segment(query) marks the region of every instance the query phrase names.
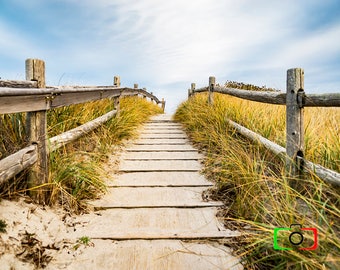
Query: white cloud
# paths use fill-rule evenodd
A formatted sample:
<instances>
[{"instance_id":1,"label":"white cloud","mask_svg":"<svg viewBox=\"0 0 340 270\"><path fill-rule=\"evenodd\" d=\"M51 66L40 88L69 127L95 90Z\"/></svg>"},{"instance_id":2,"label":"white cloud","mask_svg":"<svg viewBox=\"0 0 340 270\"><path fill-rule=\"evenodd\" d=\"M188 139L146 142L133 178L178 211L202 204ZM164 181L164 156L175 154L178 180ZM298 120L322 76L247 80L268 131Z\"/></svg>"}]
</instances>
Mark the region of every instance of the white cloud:
<instances>
[{"instance_id":1,"label":"white cloud","mask_svg":"<svg viewBox=\"0 0 340 270\"><path fill-rule=\"evenodd\" d=\"M328 61L336 55L340 58L339 36L340 38L340 25L334 25L327 29L320 30L306 35L302 35L287 43L283 46L283 50L277 55L277 65L294 65L304 63L308 64L321 62Z\"/></svg>"},{"instance_id":2,"label":"white cloud","mask_svg":"<svg viewBox=\"0 0 340 270\"><path fill-rule=\"evenodd\" d=\"M33 56L38 52L45 58L58 80L63 73L72 74L87 74L78 81L87 80L91 82L103 83L102 78L107 76L109 82L115 73L127 78L128 83L137 82L151 88L158 87L168 90L173 102L185 96L189 83L193 81L202 86L206 84L210 75L215 75L220 83L227 79L240 80L252 83L265 84L279 88L285 85L285 73L287 68L300 66L314 73L319 62L329 66L333 57L339 57L339 44L340 28L339 23L325 27L318 31L306 30L309 20L314 14L308 13L311 8L321 5L318 1L288 1L244 0L237 1L225 0L200 0L192 1L174 0L170 1L152 0L95 0L61 0L52 2L58 4L58 10L49 10L47 1L34 0L35 9L41 5L45 6L40 19L46 23L49 35L40 39L51 39L50 43L43 46L34 43L33 37L25 39L0 22L0 35L10 42L0 41L0 45L7 54L23 58ZM63 17L63 10L59 4L64 3L66 9L71 6L74 15L67 13L68 17ZM25 1L25 10L31 9L30 1ZM28 33L33 36L38 34Z\"/></svg>"}]
</instances>

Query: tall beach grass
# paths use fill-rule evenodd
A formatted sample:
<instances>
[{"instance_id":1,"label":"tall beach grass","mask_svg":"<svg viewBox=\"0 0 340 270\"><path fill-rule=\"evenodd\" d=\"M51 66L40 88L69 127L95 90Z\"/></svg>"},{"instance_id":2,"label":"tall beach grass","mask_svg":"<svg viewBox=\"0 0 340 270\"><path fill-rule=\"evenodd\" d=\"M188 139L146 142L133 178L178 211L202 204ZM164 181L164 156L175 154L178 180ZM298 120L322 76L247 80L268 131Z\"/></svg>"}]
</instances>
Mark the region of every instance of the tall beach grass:
<instances>
[{"instance_id":1,"label":"tall beach grass","mask_svg":"<svg viewBox=\"0 0 340 270\"><path fill-rule=\"evenodd\" d=\"M119 114L100 127L78 140L50 153L50 173L48 187L50 191L50 204L60 203L67 209L71 211L78 211L86 207L85 201L96 197L105 192L106 186L102 179L105 173L102 168L102 164L107 161L108 156L112 154L113 146L121 144L123 140L135 136L138 126L147 120L151 115L161 113L161 108L144 99L136 97L125 97L120 99L120 110ZM48 111L48 137L52 137L90 121L114 109L114 103L111 99L63 107ZM9 114L0 116L0 134L1 138L0 155L1 159L13 153L27 145L25 126L25 114ZM7 184L0 187L0 196L7 197L27 192L26 173L22 172Z\"/></svg>"},{"instance_id":2,"label":"tall beach grass","mask_svg":"<svg viewBox=\"0 0 340 270\"><path fill-rule=\"evenodd\" d=\"M213 106L207 105L207 94L198 94L180 105L175 114L175 119L183 124L192 140L206 155L204 172L207 177L216 183L217 189L212 191L212 197L226 202L227 209L219 214L224 217L226 227L241 230L242 236L230 243L245 264L246 269L338 269L340 262L340 188L329 185L314 175L306 175L304 179L299 181L299 191L292 189L284 175L283 161L260 146L251 142L237 133L228 123L228 118L251 129L285 147L285 111L283 107L252 102L215 93ZM339 167L339 125L340 109L305 109L306 155L307 159L338 171ZM309 233L304 234L305 238L301 246L294 247L288 242L288 234L279 234L279 245L291 248L291 250L273 250L273 228L286 227L296 223L301 224L302 227L317 228L319 238L317 250L302 250L298 248L313 245L313 235Z\"/></svg>"}]
</instances>

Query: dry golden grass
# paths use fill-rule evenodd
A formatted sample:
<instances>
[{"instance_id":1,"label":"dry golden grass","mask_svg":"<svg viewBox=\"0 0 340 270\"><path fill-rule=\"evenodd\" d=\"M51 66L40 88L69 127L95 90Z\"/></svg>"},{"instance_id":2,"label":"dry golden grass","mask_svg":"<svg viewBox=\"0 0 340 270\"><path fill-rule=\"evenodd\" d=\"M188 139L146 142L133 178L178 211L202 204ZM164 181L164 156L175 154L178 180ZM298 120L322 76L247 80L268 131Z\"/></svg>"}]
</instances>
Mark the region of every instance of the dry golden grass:
<instances>
[{"instance_id":1,"label":"dry golden grass","mask_svg":"<svg viewBox=\"0 0 340 270\"><path fill-rule=\"evenodd\" d=\"M216 182L218 188L214 191L214 195L220 200L224 200L228 207L224 213L226 226L240 230L243 236L233 242L233 246L246 264L246 269L336 269L340 264L340 189L325 183L314 175L306 175L305 179L298 181L299 190L295 190L290 187L284 174L282 161L260 146L252 143L235 132L233 128L228 125L227 118L239 123L284 146L285 146L285 114L284 107L251 102L246 101L224 95L215 94L213 106L207 105L207 94L199 94L180 105L176 112L175 119L183 123L189 135L196 144L205 151L206 155L204 172L208 178ZM339 109L306 109L306 136L307 158L317 163L339 170ZM273 249L273 229L279 227L288 227L294 223L298 223L305 227L317 228L319 237L317 250L307 251L294 247L290 250L277 251ZM304 245L308 246L313 244L312 235L306 233Z\"/></svg>"},{"instance_id":2,"label":"dry golden grass","mask_svg":"<svg viewBox=\"0 0 340 270\"><path fill-rule=\"evenodd\" d=\"M50 183L47 184L51 192L50 200L50 204L59 203L71 211L77 211L81 209L85 206L84 201L88 199L94 198L105 191L106 187L102 179L103 172L102 167L102 163L106 161L113 145L119 144L125 139L133 137L139 125L146 121L151 115L163 112L160 107L143 99L135 97L126 97L121 99L120 104L120 114L110 120L105 124L75 142L65 146L50 154ZM100 116L115 108L112 100L103 100L89 103L69 106L55 109L48 112L48 136L52 137L83 124ZM0 115L0 135L2 139L0 146L0 159L13 153L26 145L25 120L25 114L13 114L11 115ZM9 196L27 192L26 174L22 173L17 177L4 186L0 187L0 192L1 196Z\"/></svg>"}]
</instances>

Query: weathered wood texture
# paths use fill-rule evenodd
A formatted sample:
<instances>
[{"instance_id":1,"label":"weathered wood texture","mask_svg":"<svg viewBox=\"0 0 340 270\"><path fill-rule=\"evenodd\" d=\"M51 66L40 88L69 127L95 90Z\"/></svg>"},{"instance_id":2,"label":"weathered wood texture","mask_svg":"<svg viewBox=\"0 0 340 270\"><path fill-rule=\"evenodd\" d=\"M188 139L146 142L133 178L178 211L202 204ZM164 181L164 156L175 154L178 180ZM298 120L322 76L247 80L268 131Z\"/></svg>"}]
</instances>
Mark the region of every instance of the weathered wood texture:
<instances>
[{"instance_id":1,"label":"weathered wood texture","mask_svg":"<svg viewBox=\"0 0 340 270\"><path fill-rule=\"evenodd\" d=\"M75 234L80 237L86 235L91 238L111 239L115 240L130 239L176 239L209 238L226 238L229 236L239 236L239 232L233 232L224 228L221 222L216 218L217 208L144 208L122 209L111 209L100 211L97 216L92 218L84 229L82 218L85 222L88 218L85 214L77 220L79 225L75 227ZM101 217L104 215L106 216L105 220Z\"/></svg>"},{"instance_id":2,"label":"weathered wood texture","mask_svg":"<svg viewBox=\"0 0 340 270\"><path fill-rule=\"evenodd\" d=\"M215 77L209 77L209 85L208 104L212 105L213 103L213 94L215 86Z\"/></svg>"},{"instance_id":3,"label":"weathered wood texture","mask_svg":"<svg viewBox=\"0 0 340 270\"><path fill-rule=\"evenodd\" d=\"M218 202L207 202L202 199L202 192L207 188L199 186L197 187L145 187L131 188L127 187L111 188L107 194L101 199L90 203L94 207L97 209L124 208L152 208L159 207L157 208L172 207L180 207L185 208L200 207L223 206L223 204Z\"/></svg>"},{"instance_id":4,"label":"weathered wood texture","mask_svg":"<svg viewBox=\"0 0 340 270\"><path fill-rule=\"evenodd\" d=\"M120 87L121 83L120 78L120 76L114 76L113 86L114 85L116 87Z\"/></svg>"},{"instance_id":5,"label":"weathered wood texture","mask_svg":"<svg viewBox=\"0 0 340 270\"><path fill-rule=\"evenodd\" d=\"M180 124L178 123L164 122L166 123L154 122L149 122L145 124L144 127L165 127L163 126L172 127L176 127L180 128L184 127Z\"/></svg>"},{"instance_id":6,"label":"weathered wood texture","mask_svg":"<svg viewBox=\"0 0 340 270\"><path fill-rule=\"evenodd\" d=\"M183 187L200 186L214 186L211 182L207 181L203 175L197 172L134 172L130 173L125 173L117 175L114 179L109 179L109 186L112 187L161 187L174 187L179 186ZM121 157L125 160L124 156Z\"/></svg>"},{"instance_id":7,"label":"weathered wood texture","mask_svg":"<svg viewBox=\"0 0 340 270\"><path fill-rule=\"evenodd\" d=\"M214 92L225 94L248 100L253 101L272 104L285 105L286 103L286 93L278 91L279 92L254 91L244 90L219 86L214 86ZM327 93L323 94L306 94L304 103L304 107L340 107L340 93ZM208 92L210 87L204 87L196 90L195 89L195 93Z\"/></svg>"},{"instance_id":8,"label":"weathered wood texture","mask_svg":"<svg viewBox=\"0 0 340 270\"><path fill-rule=\"evenodd\" d=\"M177 129L168 129L164 130L166 129L161 130L149 129L144 129L146 130L142 130L141 133L142 135L146 134L150 134L153 135L157 134L172 135L172 134L185 135L185 133L184 132Z\"/></svg>"},{"instance_id":9,"label":"weathered wood texture","mask_svg":"<svg viewBox=\"0 0 340 270\"><path fill-rule=\"evenodd\" d=\"M304 136L303 113L303 106L301 98L304 94L304 71L298 68L287 70L287 84L286 107L286 154L287 152L286 161L286 172L288 176L295 179L299 177L303 169L299 163L297 159L298 156L304 158Z\"/></svg>"},{"instance_id":10,"label":"weathered wood texture","mask_svg":"<svg viewBox=\"0 0 340 270\"><path fill-rule=\"evenodd\" d=\"M37 88L38 83L36 82L38 81L26 81L8 80L0 80L0 87L20 88Z\"/></svg>"},{"instance_id":11,"label":"weathered wood texture","mask_svg":"<svg viewBox=\"0 0 340 270\"><path fill-rule=\"evenodd\" d=\"M183 145L164 144L160 145L133 145L127 148L126 151L131 152L141 152L139 151L148 152L153 152L157 151L164 152L162 151L175 152L186 152L195 151L195 149L190 145Z\"/></svg>"},{"instance_id":12,"label":"weathered wood texture","mask_svg":"<svg viewBox=\"0 0 340 270\"><path fill-rule=\"evenodd\" d=\"M151 163L150 160L125 160L121 162L120 166L120 170L126 172L131 172L154 171L195 171L200 170L201 166L200 162L196 160L170 160L154 160Z\"/></svg>"},{"instance_id":13,"label":"weathered wood texture","mask_svg":"<svg viewBox=\"0 0 340 270\"><path fill-rule=\"evenodd\" d=\"M71 142L76 140L90 132L94 130L111 119L116 115L117 112L118 111L114 110L85 124L56 136L51 138L49 141L49 151L52 152L61 147Z\"/></svg>"},{"instance_id":14,"label":"weathered wood texture","mask_svg":"<svg viewBox=\"0 0 340 270\"><path fill-rule=\"evenodd\" d=\"M282 156L283 153L286 158L286 167L287 175L292 179L298 179L303 171L312 171L318 175L323 180L336 184L340 184L339 174L331 170L312 163L304 159L304 140L303 107L340 107L340 93L322 94L311 94L307 95L304 90L304 73L301 68L287 70L287 94L279 91L275 92L250 91L218 86L214 86L214 91L219 93L231 95L240 98L248 100L272 104L286 105L287 109L286 118L286 149L245 128L231 121L228 122L240 133L252 140L257 141L276 154ZM207 92L211 87L210 86L197 89L191 88L187 97L191 96L195 93Z\"/></svg>"},{"instance_id":15,"label":"weathered wood texture","mask_svg":"<svg viewBox=\"0 0 340 270\"><path fill-rule=\"evenodd\" d=\"M143 138L145 139L140 139L136 144L171 144L184 144L188 143L188 140L184 138L159 138L147 139Z\"/></svg>"},{"instance_id":16,"label":"weathered wood texture","mask_svg":"<svg viewBox=\"0 0 340 270\"><path fill-rule=\"evenodd\" d=\"M246 99L248 100L266 103L277 104L285 104L286 102L286 95L285 93L277 92L268 92L250 91L231 88L216 86L215 88L215 92L226 94L240 98Z\"/></svg>"},{"instance_id":17,"label":"weathered wood texture","mask_svg":"<svg viewBox=\"0 0 340 270\"><path fill-rule=\"evenodd\" d=\"M195 83L191 83L191 87L192 88L188 89L188 98L192 96L192 94L193 96L196 88L196 84Z\"/></svg>"},{"instance_id":18,"label":"weathered wood texture","mask_svg":"<svg viewBox=\"0 0 340 270\"><path fill-rule=\"evenodd\" d=\"M128 88L120 88L120 77L115 77L114 82L114 86L70 86L46 87L45 82L45 65L44 61L37 59L27 59L25 63L26 67L26 81L18 81L0 80L0 114L19 113L27 112L27 129L30 144L34 144L36 148L36 153L33 158L21 157L28 150L26 148L1 161L1 182L7 181L16 174L28 167L33 166L29 173L29 185L36 200L45 204L45 199L43 194L48 182L48 153L60 147L79 138L94 129L114 116L118 112L114 111L109 113L77 128L54 137L49 141L50 145L50 149L47 148L47 120L46 111L54 108L109 98L115 98L119 101L120 96L132 96L140 94L153 100L157 103L161 103L164 109L165 103L164 98L161 102L157 97L143 89L137 89L138 85L134 85L134 89ZM119 103L116 103L116 107L119 111ZM24 160L19 164L18 162Z\"/></svg>"},{"instance_id":19,"label":"weathered wood texture","mask_svg":"<svg viewBox=\"0 0 340 270\"><path fill-rule=\"evenodd\" d=\"M199 160L203 158L204 157L200 154L194 151L183 152L183 151L178 152L174 151L171 152L167 151L160 151L156 152L128 152L121 154L125 161L126 160Z\"/></svg>"},{"instance_id":20,"label":"weathered wood texture","mask_svg":"<svg viewBox=\"0 0 340 270\"><path fill-rule=\"evenodd\" d=\"M178 133L170 133L172 134L166 133L155 133L149 132L147 133L145 132L140 134L140 138L147 139L160 139L158 138L167 139L185 139L187 138L184 132Z\"/></svg>"},{"instance_id":21,"label":"weathered wood texture","mask_svg":"<svg viewBox=\"0 0 340 270\"><path fill-rule=\"evenodd\" d=\"M93 248L85 248L78 254L76 260L72 254L60 254L58 258L53 259L46 268L46 270L64 269L67 264L68 269L77 270L75 269L91 270L105 270L109 269L124 270L140 269L155 270L186 270L190 269L201 270L215 270L219 269L238 270L243 269L237 258L229 255L231 251L228 247L205 241L204 243L196 242L185 242L178 240L141 240L115 241L108 245L108 240L93 239L93 245L97 252L98 256L93 256Z\"/></svg>"},{"instance_id":22,"label":"weathered wood texture","mask_svg":"<svg viewBox=\"0 0 340 270\"><path fill-rule=\"evenodd\" d=\"M11 113L28 112L53 109L54 108L104 99L122 96L131 96L137 93L141 93L146 96L151 97L158 103L160 103L159 99L141 89L118 88L112 87L72 87L39 89L27 89L5 88L0 88L0 114Z\"/></svg>"},{"instance_id":23,"label":"weathered wood texture","mask_svg":"<svg viewBox=\"0 0 340 270\"><path fill-rule=\"evenodd\" d=\"M73 235L79 237L86 235L99 241L105 241L108 246L106 250L116 249L112 241L118 240L121 247L135 247L121 251L121 264L114 269L124 269L127 264L137 266L127 269L162 269L166 270L179 269L227 269L243 269L237 259L231 256L229 251L216 241L238 236L239 232L227 230L216 216L218 208L224 203L208 201L203 192L213 184L208 181L199 172L202 166L196 158L201 155L187 142L180 147L194 149L190 152L168 152L168 144L161 144L156 140L148 146L155 150L132 152L130 150L141 146L140 142L146 139L141 139L133 142L121 156L122 160L119 167L120 174L112 177L109 181L110 187L108 193L103 198L90 203L98 211L96 215L90 214L81 216L77 221ZM177 249L179 245L186 248L185 257L175 255L176 260L169 265L170 256L182 252ZM153 250L157 250L157 258L147 259L148 265L143 264ZM182 153L190 155L194 154L194 159L182 160ZM198 253L191 254L191 249L186 247L189 243ZM220 257L221 251L228 260L221 262ZM106 261L98 269L107 269L108 265ZM165 258L165 264L157 263ZM207 241L214 243L215 250ZM88 262L92 267L98 263ZM213 265L206 265L206 259ZM205 254L210 254L209 258L205 258ZM158 125L159 129L163 129L162 125ZM134 260L133 264L129 264L130 260ZM202 244L196 243L203 240ZM166 172L162 170L172 170Z\"/></svg>"},{"instance_id":24,"label":"weathered wood texture","mask_svg":"<svg viewBox=\"0 0 340 270\"><path fill-rule=\"evenodd\" d=\"M229 119L228 123L238 131L241 134L251 140L262 145L269 150L275 154L284 158L286 157L286 150L284 147L280 146L256 133L230 120ZM305 171L313 173L325 181L329 182L336 185L340 185L340 173L336 172L317 164L311 162L300 157L298 157L299 161L305 163L304 170Z\"/></svg>"},{"instance_id":25,"label":"weathered wood texture","mask_svg":"<svg viewBox=\"0 0 340 270\"><path fill-rule=\"evenodd\" d=\"M165 109L165 107L166 101L163 99L165 98L162 98L161 105L161 107L164 114Z\"/></svg>"},{"instance_id":26,"label":"weathered wood texture","mask_svg":"<svg viewBox=\"0 0 340 270\"><path fill-rule=\"evenodd\" d=\"M283 147L269 140L250 130L230 120L228 120L228 122L237 132L241 134L245 137L256 143L259 143L272 152L276 155L283 157L285 157L286 153L286 149Z\"/></svg>"},{"instance_id":27,"label":"weathered wood texture","mask_svg":"<svg viewBox=\"0 0 340 270\"><path fill-rule=\"evenodd\" d=\"M13 177L22 171L33 165L37 160L38 157L37 152L37 145L32 145L20 150L14 154L11 155L1 160L0 161L0 184L4 183L4 182Z\"/></svg>"},{"instance_id":28,"label":"weathered wood texture","mask_svg":"<svg viewBox=\"0 0 340 270\"><path fill-rule=\"evenodd\" d=\"M44 186L49 182L49 157L47 147L47 113L45 109L40 111L30 112L27 115L27 127L29 143L32 144L36 144L37 148L37 159L28 174L28 185L30 189L30 196L37 202L43 204L47 204L48 195L47 193L48 187ZM44 61L37 59L26 59L26 80L31 81L37 81L38 88L45 88L45 65Z\"/></svg>"},{"instance_id":29,"label":"weathered wood texture","mask_svg":"<svg viewBox=\"0 0 340 270\"><path fill-rule=\"evenodd\" d=\"M309 94L305 96L305 100L304 107L340 107L340 93L330 93L328 94Z\"/></svg>"},{"instance_id":30,"label":"weathered wood texture","mask_svg":"<svg viewBox=\"0 0 340 270\"><path fill-rule=\"evenodd\" d=\"M318 164L315 164L307 160L303 159L303 160L299 162L303 162L305 164L304 169L306 171L313 173L325 181L332 183L332 184L340 186L340 173L333 171L322 166Z\"/></svg>"}]
</instances>

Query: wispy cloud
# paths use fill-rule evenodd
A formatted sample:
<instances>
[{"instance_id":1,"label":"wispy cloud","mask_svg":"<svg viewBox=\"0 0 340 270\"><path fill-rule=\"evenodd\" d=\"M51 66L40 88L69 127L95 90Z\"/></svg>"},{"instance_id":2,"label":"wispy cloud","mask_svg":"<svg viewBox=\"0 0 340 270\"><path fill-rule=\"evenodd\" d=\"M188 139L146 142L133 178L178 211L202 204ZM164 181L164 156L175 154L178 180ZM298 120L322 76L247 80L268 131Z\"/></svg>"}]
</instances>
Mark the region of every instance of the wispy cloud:
<instances>
[{"instance_id":1,"label":"wispy cloud","mask_svg":"<svg viewBox=\"0 0 340 270\"><path fill-rule=\"evenodd\" d=\"M19 8L18 17L22 13L29 14L34 11L34 17L26 17L26 23L32 24L32 31L26 32L8 18L0 19L0 29L2 54L16 59L39 55L46 60L50 69L49 75L52 82L58 83L63 75L62 82L75 81L94 84L110 83L113 75L119 74L128 85L137 82L150 88L158 88L161 94L166 94L173 108L185 96L189 83L193 81L200 85L206 85L209 75L215 75L219 82L229 79L284 88L286 69L297 66L305 68L306 74L327 71L333 82L328 89L333 90L340 84L340 79L329 73L333 69L333 75L340 70L339 60L340 10L335 0L320 1L316 0L288 1L242 0L238 1L224 0L171 1L145 0L138 1L132 0L85 0L33 1L13 0L15 7ZM316 86L325 80L311 78L310 85Z\"/></svg>"}]
</instances>

